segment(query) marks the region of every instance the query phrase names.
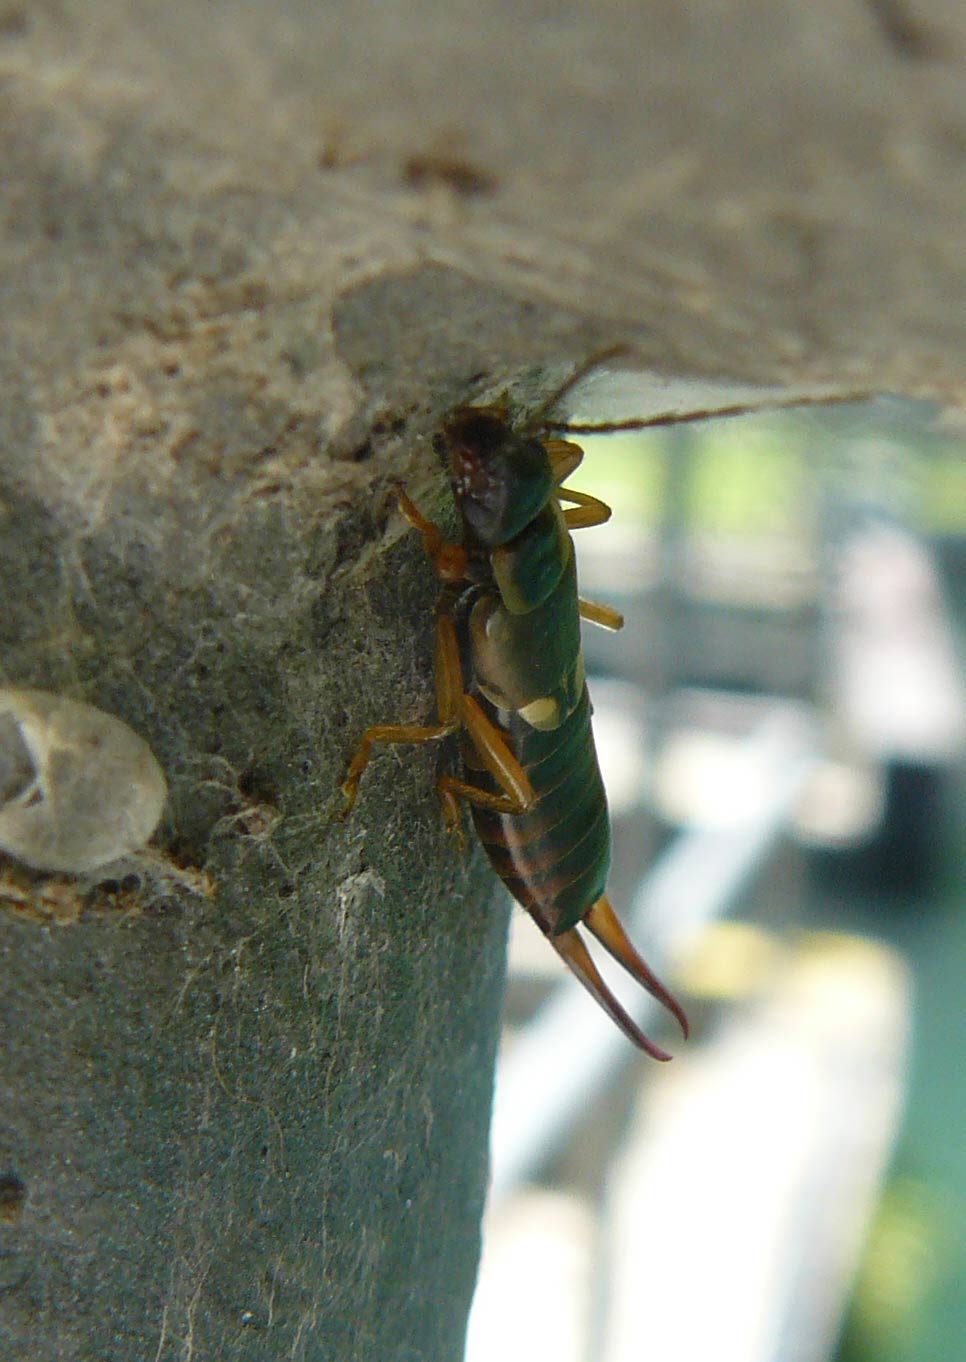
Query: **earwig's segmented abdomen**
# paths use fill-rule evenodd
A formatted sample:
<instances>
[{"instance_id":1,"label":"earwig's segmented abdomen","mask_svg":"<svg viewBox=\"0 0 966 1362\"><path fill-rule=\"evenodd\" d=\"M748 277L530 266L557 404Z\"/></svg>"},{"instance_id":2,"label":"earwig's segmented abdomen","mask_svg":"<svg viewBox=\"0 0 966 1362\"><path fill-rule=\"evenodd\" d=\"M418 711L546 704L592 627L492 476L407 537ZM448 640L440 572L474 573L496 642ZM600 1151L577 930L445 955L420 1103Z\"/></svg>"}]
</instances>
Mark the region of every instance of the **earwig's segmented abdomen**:
<instances>
[{"instance_id":1,"label":"earwig's segmented abdomen","mask_svg":"<svg viewBox=\"0 0 966 1362\"><path fill-rule=\"evenodd\" d=\"M508 744L529 778L538 798L534 806L523 814L501 814L475 806L472 811L475 825L490 862L514 898L532 914L546 934L556 935L575 926L605 891L610 862L610 833L607 806L592 735L588 692L585 685L578 705L560 726L548 731L537 731L512 714L505 728ZM478 766L478 759L468 745L463 756L474 782L497 791L499 787Z\"/></svg>"}]
</instances>

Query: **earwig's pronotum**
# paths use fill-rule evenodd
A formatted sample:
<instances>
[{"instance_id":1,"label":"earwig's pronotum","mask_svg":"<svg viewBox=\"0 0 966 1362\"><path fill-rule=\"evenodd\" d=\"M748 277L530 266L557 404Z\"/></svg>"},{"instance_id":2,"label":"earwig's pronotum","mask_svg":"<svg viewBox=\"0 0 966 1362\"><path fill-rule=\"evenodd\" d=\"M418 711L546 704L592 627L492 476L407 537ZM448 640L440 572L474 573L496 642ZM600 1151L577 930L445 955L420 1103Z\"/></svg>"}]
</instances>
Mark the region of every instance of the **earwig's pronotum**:
<instances>
[{"instance_id":1,"label":"earwig's pronotum","mask_svg":"<svg viewBox=\"0 0 966 1362\"><path fill-rule=\"evenodd\" d=\"M448 827L460 829L460 800L468 802L478 834L496 872L588 991L634 1043L657 1059L670 1058L644 1034L603 982L577 927L581 922L640 984L674 1014L686 1037L689 1026L682 1008L644 962L627 937L604 892L610 863L610 830L606 801L593 741L579 633L580 616L614 630L624 623L617 611L579 598L571 530L603 524L611 514L604 502L561 485L580 463L584 452L571 441L514 433L502 407L472 406L456 409L442 427L462 526L461 542L451 544L401 490L398 497L403 514L420 535L443 588L435 613L436 723L371 726L363 736L342 786L349 809L376 743L423 743L462 733L463 779L443 774L437 783Z\"/></svg>"}]
</instances>

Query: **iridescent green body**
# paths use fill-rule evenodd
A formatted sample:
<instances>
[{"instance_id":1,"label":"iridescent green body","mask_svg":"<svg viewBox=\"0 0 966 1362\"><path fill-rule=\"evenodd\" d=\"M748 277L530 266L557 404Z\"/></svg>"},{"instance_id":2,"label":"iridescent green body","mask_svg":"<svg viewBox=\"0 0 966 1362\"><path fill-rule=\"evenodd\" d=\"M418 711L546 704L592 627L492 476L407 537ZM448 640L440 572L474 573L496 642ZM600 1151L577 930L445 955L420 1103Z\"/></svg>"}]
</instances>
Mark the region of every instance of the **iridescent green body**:
<instances>
[{"instance_id":1,"label":"iridescent green body","mask_svg":"<svg viewBox=\"0 0 966 1362\"><path fill-rule=\"evenodd\" d=\"M604 892L611 859L608 811L590 724L591 709L582 662L574 548L554 494L549 502L511 542L493 551L476 568L480 592L468 617L468 641L474 689L534 787L537 802L523 813L501 813L473 805L474 824L494 868L515 899L535 917L543 930L554 936L575 926ZM470 779L481 788L498 793L499 785L483 766L471 741L463 742L463 759Z\"/></svg>"},{"instance_id":2,"label":"iridescent green body","mask_svg":"<svg viewBox=\"0 0 966 1362\"><path fill-rule=\"evenodd\" d=\"M478 807L471 809L476 829L493 867L515 899L532 914L544 931L554 936L575 926L605 891L610 864L609 816L590 725L590 702L585 684L578 705L555 730L535 730L516 714L505 715L503 731L508 744L528 776L538 797L534 807L521 814L502 814ZM497 789L496 782L480 768L474 754L464 749L464 762L481 788Z\"/></svg>"}]
</instances>

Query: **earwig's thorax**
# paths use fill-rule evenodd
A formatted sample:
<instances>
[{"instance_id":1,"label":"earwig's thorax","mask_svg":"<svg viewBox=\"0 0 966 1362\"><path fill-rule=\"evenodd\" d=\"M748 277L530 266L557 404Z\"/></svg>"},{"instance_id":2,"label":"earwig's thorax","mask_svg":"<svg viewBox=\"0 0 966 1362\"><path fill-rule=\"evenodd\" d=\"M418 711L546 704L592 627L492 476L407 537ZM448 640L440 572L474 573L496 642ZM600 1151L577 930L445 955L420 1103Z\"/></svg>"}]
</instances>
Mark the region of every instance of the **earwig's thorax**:
<instances>
[{"instance_id":1,"label":"earwig's thorax","mask_svg":"<svg viewBox=\"0 0 966 1362\"><path fill-rule=\"evenodd\" d=\"M464 407L454 413L444 425L444 434L450 457L453 489L461 516L469 530L482 545L488 548L498 547L515 538L548 503L555 486L551 462L540 440L517 435L497 413L486 408Z\"/></svg>"}]
</instances>

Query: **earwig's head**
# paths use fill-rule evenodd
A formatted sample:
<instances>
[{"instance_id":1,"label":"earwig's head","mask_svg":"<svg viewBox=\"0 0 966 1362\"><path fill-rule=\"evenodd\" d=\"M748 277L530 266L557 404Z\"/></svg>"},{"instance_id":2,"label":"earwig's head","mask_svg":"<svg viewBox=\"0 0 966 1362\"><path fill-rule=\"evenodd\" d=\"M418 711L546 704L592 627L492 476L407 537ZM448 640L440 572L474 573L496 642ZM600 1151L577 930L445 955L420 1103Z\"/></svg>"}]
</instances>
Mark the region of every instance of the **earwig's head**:
<instances>
[{"instance_id":1,"label":"earwig's head","mask_svg":"<svg viewBox=\"0 0 966 1362\"><path fill-rule=\"evenodd\" d=\"M549 457L540 441L515 434L499 413L488 408L465 407L458 410L444 423L443 431L450 458L453 487L459 510L466 524L482 545L490 549L506 543L523 530L547 503L555 484Z\"/></svg>"}]
</instances>

